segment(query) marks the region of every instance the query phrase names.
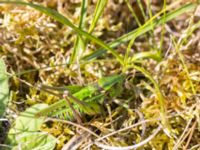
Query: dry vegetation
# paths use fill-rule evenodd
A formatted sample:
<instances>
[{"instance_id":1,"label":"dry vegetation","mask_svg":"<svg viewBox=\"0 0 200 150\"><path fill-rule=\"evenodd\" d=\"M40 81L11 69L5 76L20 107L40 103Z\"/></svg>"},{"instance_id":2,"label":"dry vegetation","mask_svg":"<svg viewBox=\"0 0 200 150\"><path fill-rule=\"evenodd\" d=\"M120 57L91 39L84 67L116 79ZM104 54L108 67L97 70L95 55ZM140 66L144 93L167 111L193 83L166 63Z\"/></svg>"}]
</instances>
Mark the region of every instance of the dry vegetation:
<instances>
[{"instance_id":1,"label":"dry vegetation","mask_svg":"<svg viewBox=\"0 0 200 150\"><path fill-rule=\"evenodd\" d=\"M75 31L64 25L52 18L30 7L17 5L0 4L0 55L7 67L7 71L10 78L9 82L10 88L10 100L4 117L9 120L2 122L2 128L0 136L2 147L6 147L6 133L20 113L33 105L43 103L50 105L60 100L58 96L37 88L39 84L43 84L55 87L60 87L70 85L86 86L97 81L102 77L123 74L124 78L122 84L112 87L112 90L104 91L103 101L101 104L102 113L90 115L82 113L76 116L72 109L72 117L63 118L59 116L54 116L48 115L39 131L45 131L57 138L56 147L57 150L63 149L95 149L111 149L115 150L132 149L151 150L149 149L162 150L174 150L185 149L196 150L200 149L200 53L200 7L198 6L191 11L182 14L170 21L153 28L148 32L136 38L131 46L128 41L121 44L114 48L123 58L127 53L128 45L130 45L129 58L125 62L138 53L152 51L159 52L161 57L158 60L148 56L144 59L138 59L133 63L144 69L148 73L146 74L132 65L122 64L110 53L105 53L96 59L86 60L82 58L101 47L93 41L85 40L87 45L82 53L76 54L75 60L70 64L70 58L73 52L77 35ZM91 34L105 42L108 43L127 33L138 28L163 9L164 2L160 1L152 0L150 6L147 0L141 2L145 15L144 17L137 1L113 0L108 1L98 22ZM80 17L81 7L81 0L32 0L32 2L54 9L69 19L73 24L78 26ZM87 7L87 16L84 21L84 30L87 31L92 21L97 0L89 0ZM171 6L164 14L172 11L181 7L187 3L195 3L195 1L166 1L166 7ZM137 22L126 2L130 4L138 18L139 24ZM160 102L160 92L164 101ZM162 114L162 104L164 114ZM76 118L79 116L81 121Z\"/></svg>"}]
</instances>

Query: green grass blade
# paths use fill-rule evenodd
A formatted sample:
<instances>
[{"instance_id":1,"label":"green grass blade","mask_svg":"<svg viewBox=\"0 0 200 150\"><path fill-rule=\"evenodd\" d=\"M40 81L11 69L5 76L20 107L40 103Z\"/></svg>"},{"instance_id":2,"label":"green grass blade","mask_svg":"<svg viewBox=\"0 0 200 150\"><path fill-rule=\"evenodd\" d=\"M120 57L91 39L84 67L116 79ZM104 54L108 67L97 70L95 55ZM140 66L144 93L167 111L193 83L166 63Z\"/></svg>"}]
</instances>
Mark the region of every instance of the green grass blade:
<instances>
[{"instance_id":1,"label":"green grass blade","mask_svg":"<svg viewBox=\"0 0 200 150\"><path fill-rule=\"evenodd\" d=\"M105 7L108 1L109 0L98 0L94 13L93 19L88 31L90 33L92 33L101 15L102 14Z\"/></svg>"},{"instance_id":2,"label":"green grass blade","mask_svg":"<svg viewBox=\"0 0 200 150\"><path fill-rule=\"evenodd\" d=\"M188 11L191 11L195 9L197 5L196 3L190 3L183 6L182 7L170 12L165 15L163 15L160 19L156 19L156 17L159 15L156 15L153 17L142 26L120 37L112 42L111 42L107 44L108 46L113 48L134 38L136 38L141 35L151 30L153 26L154 27L155 27L171 20L184 13ZM89 60L94 59L102 55L107 51L103 49L99 49L94 52L82 58L84 61L88 61ZM166 10L163 10L163 11L158 14L160 14ZM152 20L153 18L153 22Z\"/></svg>"},{"instance_id":3,"label":"green grass blade","mask_svg":"<svg viewBox=\"0 0 200 150\"><path fill-rule=\"evenodd\" d=\"M132 57L131 58L130 62L127 63L132 63L140 59L149 58L153 59L157 61L161 61L162 58L161 57L160 53L156 51L147 51L143 52L137 53Z\"/></svg>"},{"instance_id":4,"label":"green grass blade","mask_svg":"<svg viewBox=\"0 0 200 150\"><path fill-rule=\"evenodd\" d=\"M166 112L165 103L164 97L157 82L156 82L148 71L141 67L136 65L132 65L130 66L137 70L141 72L153 83L156 93L159 105L160 105L160 110L161 120L164 127L170 132L171 128L167 118L166 116L167 116Z\"/></svg>"},{"instance_id":5,"label":"green grass blade","mask_svg":"<svg viewBox=\"0 0 200 150\"><path fill-rule=\"evenodd\" d=\"M81 14L79 24L79 28L84 29L86 17L87 16L87 12L88 0L84 0L82 1L81 10Z\"/></svg>"},{"instance_id":6,"label":"green grass blade","mask_svg":"<svg viewBox=\"0 0 200 150\"><path fill-rule=\"evenodd\" d=\"M74 63L77 59L77 63L78 62L81 55L85 47L85 44L83 38L79 35L78 34L76 40L74 44L74 48L72 54L70 58L70 64ZM87 14L87 10L88 0L83 0L81 6L81 11L79 23L79 29L85 30L84 29L84 27Z\"/></svg>"},{"instance_id":7,"label":"green grass blade","mask_svg":"<svg viewBox=\"0 0 200 150\"><path fill-rule=\"evenodd\" d=\"M177 43L176 42L174 38L174 36L172 39L176 52L178 55L182 64L183 68L183 69L185 72L191 88L194 95L195 93L196 95L196 91L193 83L190 77L189 71L187 66L185 62L185 59L183 55L180 50L181 47L182 46Z\"/></svg>"},{"instance_id":8,"label":"green grass blade","mask_svg":"<svg viewBox=\"0 0 200 150\"><path fill-rule=\"evenodd\" d=\"M83 39L79 34L77 37L74 45L74 49L72 55L70 59L70 64L74 63L76 61L78 62L80 57L82 53L85 49L86 43L87 45L87 39L85 42ZM104 9L107 3L107 0L99 0L97 3L94 14L92 22L89 28L88 33L92 33L98 21L98 20L103 12ZM86 21L86 14L87 14L86 12L88 3L87 0L84 0L82 3L81 13L80 20L79 28L83 30L84 28L84 21Z\"/></svg>"},{"instance_id":9,"label":"green grass blade","mask_svg":"<svg viewBox=\"0 0 200 150\"><path fill-rule=\"evenodd\" d=\"M147 0L147 7L149 18L152 18L153 16L151 5L151 4L150 0ZM152 32L154 30L154 26L152 26Z\"/></svg>"},{"instance_id":10,"label":"green grass blade","mask_svg":"<svg viewBox=\"0 0 200 150\"><path fill-rule=\"evenodd\" d=\"M140 9L142 13L143 18L146 20L148 19L147 14L146 16L144 8L141 1L142 0L137 0L137 4L138 4Z\"/></svg>"},{"instance_id":11,"label":"green grass blade","mask_svg":"<svg viewBox=\"0 0 200 150\"><path fill-rule=\"evenodd\" d=\"M19 1L0 1L0 4L4 3L5 4L15 4L20 5L29 6L49 16L53 18L59 22L65 25L66 25L72 29L78 34L85 37L90 40L97 44L103 48L109 51L112 55L116 57L119 62L123 65L123 60L119 54L113 49L109 46L99 39L88 33L75 26L71 21L62 15L60 14L56 11L52 9L41 6L36 4L23 2Z\"/></svg>"},{"instance_id":12,"label":"green grass blade","mask_svg":"<svg viewBox=\"0 0 200 150\"><path fill-rule=\"evenodd\" d=\"M129 1L130 0L125 0L127 6L135 20L139 27L140 25L141 27L141 23L140 20L139 20L137 15L135 13Z\"/></svg>"},{"instance_id":13,"label":"green grass blade","mask_svg":"<svg viewBox=\"0 0 200 150\"><path fill-rule=\"evenodd\" d=\"M79 59L85 47L85 44L83 38L79 35L77 35L74 45L73 51L71 56L70 59L70 64L72 64L76 62L79 62Z\"/></svg>"}]
</instances>

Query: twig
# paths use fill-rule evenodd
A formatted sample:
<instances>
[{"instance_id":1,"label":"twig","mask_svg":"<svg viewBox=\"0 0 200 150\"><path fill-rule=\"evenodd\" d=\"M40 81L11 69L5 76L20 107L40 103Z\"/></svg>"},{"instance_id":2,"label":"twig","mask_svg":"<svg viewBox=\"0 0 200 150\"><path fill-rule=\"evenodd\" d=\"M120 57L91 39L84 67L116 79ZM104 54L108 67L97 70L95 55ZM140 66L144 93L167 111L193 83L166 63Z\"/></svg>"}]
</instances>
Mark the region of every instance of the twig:
<instances>
[{"instance_id":1,"label":"twig","mask_svg":"<svg viewBox=\"0 0 200 150\"><path fill-rule=\"evenodd\" d=\"M4 118L0 118L0 121L8 121L8 119Z\"/></svg>"},{"instance_id":2,"label":"twig","mask_svg":"<svg viewBox=\"0 0 200 150\"><path fill-rule=\"evenodd\" d=\"M95 144L99 147L103 149L110 150L129 150L137 148L142 146L147 143L156 136L158 132L162 129L161 125L160 125L153 134L141 142L137 144L131 146L123 147L117 147L105 145L99 142L95 142Z\"/></svg>"},{"instance_id":3,"label":"twig","mask_svg":"<svg viewBox=\"0 0 200 150\"><path fill-rule=\"evenodd\" d=\"M195 145L188 150L193 150L199 148L200 148L200 144L196 144L198 145Z\"/></svg>"},{"instance_id":4,"label":"twig","mask_svg":"<svg viewBox=\"0 0 200 150\"><path fill-rule=\"evenodd\" d=\"M122 129L115 131L104 136L99 138L96 140L94 141L100 141L108 137L123 131L125 131L132 128L143 124L149 122L157 120L158 119L153 119L149 120L145 120L132 125Z\"/></svg>"},{"instance_id":5,"label":"twig","mask_svg":"<svg viewBox=\"0 0 200 150\"><path fill-rule=\"evenodd\" d=\"M83 142L87 140L89 137L90 135L91 134L86 131L82 131L81 133L77 135L77 134L75 135L63 146L61 150L77 150Z\"/></svg>"},{"instance_id":6,"label":"twig","mask_svg":"<svg viewBox=\"0 0 200 150\"><path fill-rule=\"evenodd\" d=\"M142 140L145 134L146 128L146 123L144 122L142 125L142 129L141 138ZM141 121L146 121L144 119L144 117L142 113L137 109L134 111L138 114Z\"/></svg>"},{"instance_id":7,"label":"twig","mask_svg":"<svg viewBox=\"0 0 200 150\"><path fill-rule=\"evenodd\" d=\"M92 135L98 138L100 138L100 136L99 136L95 133L89 129L79 124L69 121L55 118L51 118L49 117L45 120L48 121L56 121L64 123L69 124L84 130L85 131L86 131Z\"/></svg>"},{"instance_id":8,"label":"twig","mask_svg":"<svg viewBox=\"0 0 200 150\"><path fill-rule=\"evenodd\" d=\"M176 143L172 150L177 150L179 146L182 142L184 138L184 136L186 133L186 132L188 129L192 120L193 119L190 119L185 128L182 134L179 139L174 143Z\"/></svg>"},{"instance_id":9,"label":"twig","mask_svg":"<svg viewBox=\"0 0 200 150\"><path fill-rule=\"evenodd\" d=\"M13 146L11 146L4 144L0 144L0 150L1 148L2 147L4 147L11 148L12 150Z\"/></svg>"},{"instance_id":10,"label":"twig","mask_svg":"<svg viewBox=\"0 0 200 150\"><path fill-rule=\"evenodd\" d=\"M183 149L184 150L186 150L190 142L195 129L196 125L197 125L197 121L196 120L191 128L190 133L190 134L188 138L187 142Z\"/></svg>"}]
</instances>

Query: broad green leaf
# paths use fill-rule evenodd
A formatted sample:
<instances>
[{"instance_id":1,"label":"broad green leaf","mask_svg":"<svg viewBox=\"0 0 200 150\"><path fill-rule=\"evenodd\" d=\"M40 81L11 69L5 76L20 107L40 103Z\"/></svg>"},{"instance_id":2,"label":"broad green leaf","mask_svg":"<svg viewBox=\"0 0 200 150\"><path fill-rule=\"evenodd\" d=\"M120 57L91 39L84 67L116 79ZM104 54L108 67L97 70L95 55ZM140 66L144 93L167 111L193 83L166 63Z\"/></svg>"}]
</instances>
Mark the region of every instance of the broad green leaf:
<instances>
[{"instance_id":1,"label":"broad green leaf","mask_svg":"<svg viewBox=\"0 0 200 150\"><path fill-rule=\"evenodd\" d=\"M26 109L25 112L20 113L20 114L16 119L14 123L14 125L10 130L8 134L8 142L11 143L17 143L18 139L18 136L26 132L28 133L33 132L35 132L39 130L41 126L44 121L45 118L36 118L35 115L37 112L43 109L48 107L48 105L46 104L36 104L31 107Z\"/></svg>"},{"instance_id":2,"label":"broad green leaf","mask_svg":"<svg viewBox=\"0 0 200 150\"><path fill-rule=\"evenodd\" d=\"M6 66L3 60L1 58L0 61L0 116L1 118L4 114L7 104L9 100L9 89L8 80L8 76L6 74Z\"/></svg>"},{"instance_id":3,"label":"broad green leaf","mask_svg":"<svg viewBox=\"0 0 200 150\"><path fill-rule=\"evenodd\" d=\"M17 139L18 145L11 149L14 150L19 150L19 146L21 150L53 150L55 148L56 142L57 141L55 137L47 133L43 132L34 132L30 133L32 132L27 133L29 132L25 132L23 133L18 136L18 141Z\"/></svg>"},{"instance_id":4,"label":"broad green leaf","mask_svg":"<svg viewBox=\"0 0 200 150\"><path fill-rule=\"evenodd\" d=\"M36 4L30 3L19 1L0 1L0 5L1 3L8 4L16 4L20 5L29 6L49 16L53 18L59 22L65 25L66 25L72 29L78 34L81 36L83 36L97 44L103 48L107 50L114 56L115 56L118 61L122 64L123 64L123 60L121 56L113 49L106 44L101 40L97 38L89 33L88 33L77 27L68 19L62 15L60 14L56 11L52 9L41 6Z\"/></svg>"},{"instance_id":5,"label":"broad green leaf","mask_svg":"<svg viewBox=\"0 0 200 150\"><path fill-rule=\"evenodd\" d=\"M189 3L177 9L166 14L162 16L158 19L155 18L157 17L153 17L152 16L153 20L151 19L145 23L145 24L138 28L126 34L125 34L117 39L107 44L108 46L112 48L116 47L121 44L127 42L132 39L136 39L138 37L151 30L152 28L162 24L171 20L184 13L188 11L191 11L195 9L197 5L196 3ZM97 50L86 56L81 59L85 61L86 61L94 59L104 54L105 54L106 50L105 50L101 48Z\"/></svg>"}]
</instances>

